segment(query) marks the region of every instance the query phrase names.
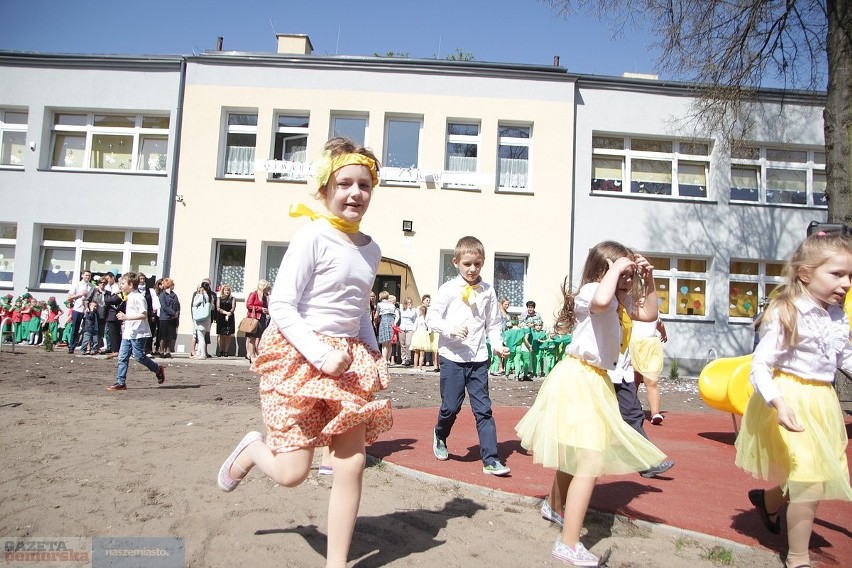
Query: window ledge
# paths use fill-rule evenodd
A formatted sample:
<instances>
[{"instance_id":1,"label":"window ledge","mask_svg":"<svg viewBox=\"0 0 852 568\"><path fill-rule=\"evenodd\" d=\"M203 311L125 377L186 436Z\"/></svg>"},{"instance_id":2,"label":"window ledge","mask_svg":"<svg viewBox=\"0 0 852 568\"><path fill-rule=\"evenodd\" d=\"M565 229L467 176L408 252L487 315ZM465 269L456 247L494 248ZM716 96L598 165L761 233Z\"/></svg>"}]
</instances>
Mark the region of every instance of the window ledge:
<instances>
[{"instance_id":1,"label":"window ledge","mask_svg":"<svg viewBox=\"0 0 852 568\"><path fill-rule=\"evenodd\" d=\"M746 325L751 326L754 322L753 318L745 317L729 317L727 323L730 325L738 325L742 326Z\"/></svg>"},{"instance_id":2,"label":"window ledge","mask_svg":"<svg viewBox=\"0 0 852 568\"><path fill-rule=\"evenodd\" d=\"M684 197L674 196L666 196L651 194L640 194L619 192L591 191L589 195L595 197L617 198L628 199L634 199L651 201L666 202L691 203L714 205L718 205L719 201L715 199L705 198Z\"/></svg>"},{"instance_id":3,"label":"window ledge","mask_svg":"<svg viewBox=\"0 0 852 568\"><path fill-rule=\"evenodd\" d=\"M267 176L266 181L272 183L286 183L303 184L307 185L309 179L289 179L268 177ZM217 176L217 180L231 180L238 179L233 177L223 178L218 178Z\"/></svg>"},{"instance_id":4,"label":"window ledge","mask_svg":"<svg viewBox=\"0 0 852 568\"><path fill-rule=\"evenodd\" d=\"M132 170L111 170L95 169L73 168L63 168L52 167L48 168L37 168L38 172L66 173L79 174L89 174L106 175L111 174L137 176L148 176L166 178L169 172L164 171Z\"/></svg>"},{"instance_id":5,"label":"window ledge","mask_svg":"<svg viewBox=\"0 0 852 568\"><path fill-rule=\"evenodd\" d=\"M827 211L827 206L815 205L786 204L780 203L765 203L749 201L730 201L728 205L735 206L757 207L768 208L797 209L809 210Z\"/></svg>"},{"instance_id":6,"label":"window ledge","mask_svg":"<svg viewBox=\"0 0 852 568\"><path fill-rule=\"evenodd\" d=\"M468 186L446 185L442 185L441 189L445 190L456 191L474 192L478 193L482 193L482 188L477 186Z\"/></svg>"},{"instance_id":7,"label":"window ledge","mask_svg":"<svg viewBox=\"0 0 852 568\"><path fill-rule=\"evenodd\" d=\"M21 172L25 171L25 170L24 166L6 165L0 165L0 171L21 171Z\"/></svg>"},{"instance_id":8,"label":"window ledge","mask_svg":"<svg viewBox=\"0 0 852 568\"><path fill-rule=\"evenodd\" d=\"M522 195L533 196L535 192L531 189L509 188L497 187L494 193L505 195Z\"/></svg>"},{"instance_id":9,"label":"window ledge","mask_svg":"<svg viewBox=\"0 0 852 568\"><path fill-rule=\"evenodd\" d=\"M216 175L213 180L220 181L248 182L254 182L256 179L254 175L250 176L220 176ZM286 181L285 179L281 181Z\"/></svg>"},{"instance_id":10,"label":"window ledge","mask_svg":"<svg viewBox=\"0 0 852 568\"><path fill-rule=\"evenodd\" d=\"M665 314L660 314L660 317L664 323L669 322L677 322L709 324L715 324L717 320L698 316L688 316L676 315L672 316Z\"/></svg>"},{"instance_id":11,"label":"window ledge","mask_svg":"<svg viewBox=\"0 0 852 568\"><path fill-rule=\"evenodd\" d=\"M382 180L379 185L381 187L417 188L421 188L421 182L417 181L410 182L408 181Z\"/></svg>"}]
</instances>

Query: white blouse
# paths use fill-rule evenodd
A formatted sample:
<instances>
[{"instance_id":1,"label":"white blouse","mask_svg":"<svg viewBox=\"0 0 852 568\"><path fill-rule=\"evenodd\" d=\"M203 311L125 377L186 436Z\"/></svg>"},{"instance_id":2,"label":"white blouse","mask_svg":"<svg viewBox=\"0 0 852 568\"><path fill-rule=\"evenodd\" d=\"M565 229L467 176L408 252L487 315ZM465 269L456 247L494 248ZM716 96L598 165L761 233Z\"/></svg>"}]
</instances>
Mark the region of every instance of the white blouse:
<instances>
[{"instance_id":1,"label":"white blouse","mask_svg":"<svg viewBox=\"0 0 852 568\"><path fill-rule=\"evenodd\" d=\"M595 282L582 286L575 297L574 311L576 322L572 335L572 341L567 348L567 353L589 364L602 369L614 370L618 363L620 352L621 333L620 320L617 312L618 300L614 296L607 310L593 314L590 311L590 304L599 283ZM632 310L632 299L628 296L625 307L629 314Z\"/></svg>"},{"instance_id":2,"label":"white blouse","mask_svg":"<svg viewBox=\"0 0 852 568\"><path fill-rule=\"evenodd\" d=\"M850 341L850 329L848 319L841 306L830 306L825 310L809 297L802 296L795 301L798 318L797 324L798 344L794 346L782 346L782 328L776 317L762 322L759 329L761 339L754 352L750 376L751 383L767 403L782 395L773 380L773 369L795 375L801 378L829 383L833 381L836 368L852 369L852 345Z\"/></svg>"}]
</instances>

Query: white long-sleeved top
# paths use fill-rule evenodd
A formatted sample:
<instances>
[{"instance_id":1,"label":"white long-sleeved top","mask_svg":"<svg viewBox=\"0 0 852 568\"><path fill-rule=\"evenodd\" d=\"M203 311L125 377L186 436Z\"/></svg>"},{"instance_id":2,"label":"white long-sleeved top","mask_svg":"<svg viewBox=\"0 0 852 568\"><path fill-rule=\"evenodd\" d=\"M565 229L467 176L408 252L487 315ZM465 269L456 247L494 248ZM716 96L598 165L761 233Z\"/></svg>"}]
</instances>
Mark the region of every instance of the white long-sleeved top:
<instances>
[{"instance_id":1,"label":"white long-sleeved top","mask_svg":"<svg viewBox=\"0 0 852 568\"><path fill-rule=\"evenodd\" d=\"M852 348L848 319L841 306L830 306L826 310L809 297L801 296L795 302L798 318L797 324L798 344L792 347L782 345L782 327L776 318L762 321L759 329L761 338L753 354L750 376L751 384L768 404L782 394L773 380L773 369L795 375L804 379L826 382L833 381L836 368L852 369Z\"/></svg>"},{"instance_id":2,"label":"white long-sleeved top","mask_svg":"<svg viewBox=\"0 0 852 568\"><path fill-rule=\"evenodd\" d=\"M372 348L378 350L370 314L369 296L381 258L381 250L373 240L362 246L356 246L350 243L323 218L311 222L296 233L282 261L268 304L270 317L287 340L315 367L321 368L332 348L320 341L313 333L336 337L358 338Z\"/></svg>"},{"instance_id":3,"label":"white long-sleeved top","mask_svg":"<svg viewBox=\"0 0 852 568\"><path fill-rule=\"evenodd\" d=\"M460 297L467 283L460 275L444 284L439 288L427 312L426 323L433 332L439 333L439 355L458 363L488 361L486 335L490 340L492 349L499 349L503 347L499 306L493 286L481 281L474 300L467 303ZM468 330L465 339L451 335L452 329L466 324Z\"/></svg>"},{"instance_id":4,"label":"white long-sleeved top","mask_svg":"<svg viewBox=\"0 0 852 568\"><path fill-rule=\"evenodd\" d=\"M600 283L594 282L582 286L575 297L574 312L576 321L572 334L572 341L566 348L567 353L593 366L607 370L615 370L618 364L620 352L621 331L620 322L617 310L619 302L615 296L606 310L594 314L590 313L590 303ZM625 308L629 314L632 310L632 300L629 296L626 300Z\"/></svg>"}]
</instances>

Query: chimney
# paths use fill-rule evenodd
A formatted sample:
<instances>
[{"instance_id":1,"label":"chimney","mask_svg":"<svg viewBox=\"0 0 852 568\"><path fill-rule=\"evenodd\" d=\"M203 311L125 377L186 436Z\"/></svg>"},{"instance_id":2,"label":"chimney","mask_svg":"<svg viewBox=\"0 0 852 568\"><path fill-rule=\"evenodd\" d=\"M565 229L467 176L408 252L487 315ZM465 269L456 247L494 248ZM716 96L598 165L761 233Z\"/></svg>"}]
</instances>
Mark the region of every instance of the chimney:
<instances>
[{"instance_id":1,"label":"chimney","mask_svg":"<svg viewBox=\"0 0 852 568\"><path fill-rule=\"evenodd\" d=\"M553 65L554 67L558 67L560 64L560 59L559 55L554 55L553 60Z\"/></svg>"},{"instance_id":2,"label":"chimney","mask_svg":"<svg viewBox=\"0 0 852 568\"><path fill-rule=\"evenodd\" d=\"M304 34L276 34L277 44L277 54L308 55L312 54L313 47L308 36Z\"/></svg>"},{"instance_id":3,"label":"chimney","mask_svg":"<svg viewBox=\"0 0 852 568\"><path fill-rule=\"evenodd\" d=\"M223 47L223 37L218 35L217 40L216 47L216 51L222 51Z\"/></svg>"}]
</instances>

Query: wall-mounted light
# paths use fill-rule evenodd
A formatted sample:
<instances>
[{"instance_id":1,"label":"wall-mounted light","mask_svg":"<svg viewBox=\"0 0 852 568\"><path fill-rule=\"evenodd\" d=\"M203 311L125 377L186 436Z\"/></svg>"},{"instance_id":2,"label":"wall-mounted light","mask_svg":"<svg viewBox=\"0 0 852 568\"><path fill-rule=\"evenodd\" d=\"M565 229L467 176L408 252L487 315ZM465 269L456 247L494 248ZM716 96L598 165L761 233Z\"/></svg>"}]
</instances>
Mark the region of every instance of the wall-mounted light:
<instances>
[{"instance_id":1,"label":"wall-mounted light","mask_svg":"<svg viewBox=\"0 0 852 568\"><path fill-rule=\"evenodd\" d=\"M32 141L29 143L29 147L31 151L35 151L37 146L37 145L36 141Z\"/></svg>"},{"instance_id":2,"label":"wall-mounted light","mask_svg":"<svg viewBox=\"0 0 852 568\"><path fill-rule=\"evenodd\" d=\"M407 220L403 220L402 223L402 231L408 233L413 232L413 221Z\"/></svg>"}]
</instances>

